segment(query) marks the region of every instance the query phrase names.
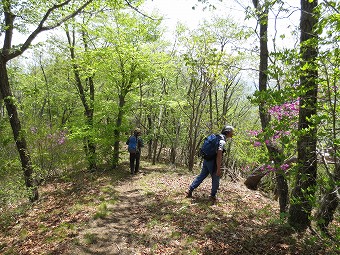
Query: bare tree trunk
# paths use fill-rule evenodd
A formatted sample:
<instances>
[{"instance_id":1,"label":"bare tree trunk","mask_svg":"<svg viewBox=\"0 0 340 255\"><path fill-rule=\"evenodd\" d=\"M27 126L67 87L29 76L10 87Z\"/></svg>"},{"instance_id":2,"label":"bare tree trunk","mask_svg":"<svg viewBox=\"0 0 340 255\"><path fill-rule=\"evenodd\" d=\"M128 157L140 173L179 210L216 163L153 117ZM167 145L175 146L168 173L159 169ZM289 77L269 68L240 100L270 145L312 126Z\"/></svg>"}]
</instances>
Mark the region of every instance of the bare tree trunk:
<instances>
[{"instance_id":1,"label":"bare tree trunk","mask_svg":"<svg viewBox=\"0 0 340 255\"><path fill-rule=\"evenodd\" d=\"M7 70L6 63L4 59L0 58L0 87L1 95L3 96L9 118L13 134L17 149L18 150L24 175L25 182L26 186L29 190L29 198L31 202L38 200L39 196L37 186L37 182L32 178L33 171L32 162L28 150L25 137L23 134L23 132L16 105L15 104L15 99L12 93L10 88Z\"/></svg>"},{"instance_id":2,"label":"bare tree trunk","mask_svg":"<svg viewBox=\"0 0 340 255\"><path fill-rule=\"evenodd\" d=\"M187 149L188 153L187 162L189 171L193 171L194 166L194 162L197 151L199 139L198 134L202 120L202 116L206 106L206 102L208 99L208 85L205 79L207 78L202 73L200 79L192 78L190 83L191 85L187 93L187 95L189 98L191 112L190 113L191 118L190 119L188 134L188 140ZM209 128L210 128L209 132L211 132L212 127L212 123L208 123Z\"/></svg>"},{"instance_id":3,"label":"bare tree trunk","mask_svg":"<svg viewBox=\"0 0 340 255\"><path fill-rule=\"evenodd\" d=\"M176 165L176 158L177 154L176 152L177 146L173 145L170 150L170 162L172 165Z\"/></svg>"},{"instance_id":4,"label":"bare tree trunk","mask_svg":"<svg viewBox=\"0 0 340 255\"><path fill-rule=\"evenodd\" d=\"M214 109L212 94L212 83L207 83L208 87L208 93L209 109L209 125L210 123L209 129L212 130L213 130L213 107Z\"/></svg>"},{"instance_id":5,"label":"bare tree trunk","mask_svg":"<svg viewBox=\"0 0 340 255\"><path fill-rule=\"evenodd\" d=\"M93 134L92 130L93 131L94 105L94 86L93 77L88 77L88 82L90 90L90 101L89 105L90 105L89 109L85 114L88 127L91 131L88 137L88 140L86 144L87 144L88 150L87 159L88 157L89 167L90 171L94 171L97 170L97 160L96 145L94 141Z\"/></svg>"},{"instance_id":6,"label":"bare tree trunk","mask_svg":"<svg viewBox=\"0 0 340 255\"><path fill-rule=\"evenodd\" d=\"M152 158L152 148L153 140L155 139L151 138L150 137L148 144L148 159L151 160ZM152 131L153 123L153 122L151 114L150 114L147 119L148 121L148 130L150 136L151 129Z\"/></svg>"},{"instance_id":7,"label":"bare tree trunk","mask_svg":"<svg viewBox=\"0 0 340 255\"><path fill-rule=\"evenodd\" d=\"M164 147L163 140L162 138L160 141L160 146L159 146L156 159L158 163L161 159L161 153Z\"/></svg>"},{"instance_id":8,"label":"bare tree trunk","mask_svg":"<svg viewBox=\"0 0 340 255\"><path fill-rule=\"evenodd\" d=\"M179 141L179 136L181 127L180 125L180 121L177 120L179 119L174 119L173 121L174 131L175 139L172 143L172 145L170 155L170 160L171 164L176 165L177 150Z\"/></svg>"},{"instance_id":9,"label":"bare tree trunk","mask_svg":"<svg viewBox=\"0 0 340 255\"><path fill-rule=\"evenodd\" d=\"M125 105L125 95L127 94L120 94L119 97L118 113L116 121L116 126L114 130L114 142L113 161L113 168L116 168L118 164L119 160L120 149L119 147L120 141L120 137L121 131L120 133L120 128L122 125L123 118L124 114L124 110L123 109Z\"/></svg>"},{"instance_id":10,"label":"bare tree trunk","mask_svg":"<svg viewBox=\"0 0 340 255\"><path fill-rule=\"evenodd\" d=\"M94 87L93 78L89 77L87 80L90 90L90 98L86 98L86 92L80 77L79 66L75 62L75 34L73 30L72 37L67 28L66 33L68 39L70 54L71 58L73 62L72 66L75 77L76 83L78 90L79 95L84 108L84 113L85 119L86 129L90 130L89 134L84 137L84 148L87 160L88 160L88 166L90 171L94 171L97 169L96 154L96 145L95 145L92 133L93 127L94 103L93 105L94 99ZM83 38L85 50L87 50L87 45L85 35L83 32Z\"/></svg>"},{"instance_id":11,"label":"bare tree trunk","mask_svg":"<svg viewBox=\"0 0 340 255\"><path fill-rule=\"evenodd\" d=\"M310 197L315 195L315 191L317 171L316 141L317 141L315 125L310 121L311 117L316 115L317 111L317 92L318 86L317 81L318 73L316 65L316 59L318 54L317 49L316 36L314 33L314 27L317 23L318 19L315 13L318 1L301 0L301 17L300 22L301 36L300 40L301 44L301 66L308 68L300 75L300 85L305 93L300 96L299 121L298 129L303 132L298 141L298 170L295 187L292 193L293 198L293 202L290 207L288 220L290 225L299 230L305 230L310 224L310 218L312 207Z\"/></svg>"},{"instance_id":12,"label":"bare tree trunk","mask_svg":"<svg viewBox=\"0 0 340 255\"><path fill-rule=\"evenodd\" d=\"M339 204L339 199L337 194L338 192L338 187L332 187L331 189L326 191L322 198L320 207L317 212L316 215L317 223L321 230L325 232L327 232L327 228L334 218L334 214Z\"/></svg>"},{"instance_id":13,"label":"bare tree trunk","mask_svg":"<svg viewBox=\"0 0 340 255\"><path fill-rule=\"evenodd\" d=\"M158 144L158 137L154 137L153 141L152 156L153 154L152 159L152 165L155 165L156 163L157 150Z\"/></svg>"},{"instance_id":14,"label":"bare tree trunk","mask_svg":"<svg viewBox=\"0 0 340 255\"><path fill-rule=\"evenodd\" d=\"M52 117L50 99L50 90L48 80L44 69L43 64L41 60L42 56L40 55L39 62L40 64L40 68L43 74L44 79L47 93L46 97L44 101L44 103L41 109L40 114L39 113L40 118L42 118L44 111L44 107L46 103L47 105L47 109L49 120L49 126L51 129L52 125Z\"/></svg>"},{"instance_id":15,"label":"bare tree trunk","mask_svg":"<svg viewBox=\"0 0 340 255\"><path fill-rule=\"evenodd\" d=\"M268 67L268 59L269 55L268 50L268 14L269 8L268 4L263 4L263 6L260 6L257 0L253 0L254 7L256 8L260 30L260 53L259 76L259 91L263 92L267 91L267 87L268 77L267 73ZM281 173L277 173L276 175L278 195L279 197L280 212L283 213L287 211L288 199L288 186L287 182L285 178ZM270 159L273 160L276 166L281 165L284 158L281 151L277 147L272 144L266 144ZM259 105L259 111L262 129L266 130L269 125L270 120L270 116L267 111L265 106L266 102L262 100Z\"/></svg>"}]
</instances>

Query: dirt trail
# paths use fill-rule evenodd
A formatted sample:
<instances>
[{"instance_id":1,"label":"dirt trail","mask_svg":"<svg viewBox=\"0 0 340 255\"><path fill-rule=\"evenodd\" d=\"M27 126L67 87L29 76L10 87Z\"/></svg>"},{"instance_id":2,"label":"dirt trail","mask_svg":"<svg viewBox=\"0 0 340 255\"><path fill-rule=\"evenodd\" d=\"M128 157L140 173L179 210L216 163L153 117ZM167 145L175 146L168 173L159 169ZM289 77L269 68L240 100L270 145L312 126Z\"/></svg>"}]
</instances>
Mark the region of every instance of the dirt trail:
<instances>
[{"instance_id":1,"label":"dirt trail","mask_svg":"<svg viewBox=\"0 0 340 255\"><path fill-rule=\"evenodd\" d=\"M143 161L142 173L130 177L124 165L120 171L99 173L95 176L87 173L83 176L77 175L69 181L54 182L44 186L41 200L17 218L15 223L7 229L6 236L0 232L0 253L6 255L145 255L218 255L222 254L233 255L245 254L252 255L304 255L337 254L332 246L326 243L324 239L316 240L312 233L307 233L302 237L280 222L278 203L266 197L259 191L252 191L246 188L241 179L238 183L222 178L217 203L212 205L208 199L211 186L210 176L195 190L193 199L185 198L185 192L197 172L193 173L163 165L154 166ZM335 234L336 224L333 229Z\"/></svg>"},{"instance_id":2,"label":"dirt trail","mask_svg":"<svg viewBox=\"0 0 340 255\"><path fill-rule=\"evenodd\" d=\"M223 250L228 248L228 242L232 243L234 238L239 238L237 231L226 232L224 238L228 241L218 240L221 238L214 236L215 232L220 235L220 230L214 230L220 228L224 231L229 230L228 223L237 220L232 212L241 209L245 203L261 205L272 204L270 200L262 196L257 192L250 191L236 183L231 183L222 179L220 189L220 201L215 205L211 205L208 199L212 179L207 178L201 185L198 191L194 193L194 199L186 199L184 195L187 187L194 175L184 174L180 172L171 172L167 169L154 169L149 166L143 169L142 173L120 182L114 186L116 203L107 205L108 214L102 218L90 221L80 232L75 242L68 245L67 250L64 254L71 255L77 254L81 255L100 254L111 255L115 254L119 255L160 254L207 254L199 248L202 244L210 255L209 249ZM209 248L211 242L215 242L219 241L215 248ZM216 226L216 220L223 222ZM196 224L197 228L193 229Z\"/></svg>"},{"instance_id":3,"label":"dirt trail","mask_svg":"<svg viewBox=\"0 0 340 255\"><path fill-rule=\"evenodd\" d=\"M124 179L118 183L106 182L100 190L106 196L101 198L107 203L107 214L99 219L89 221L61 254L74 255L163 255L218 255L222 254L233 255L245 254L252 255L269 255L273 254L282 255L306 255L333 254L321 241L312 245L306 245L312 237L308 232L304 237L299 236L292 230L277 222L279 213L278 203L266 197L259 191L252 191L246 188L242 180L235 182L222 178L218 195L218 202L212 205L208 198L210 193L211 185L211 177L207 178L193 194L193 199L185 198L185 192L196 173L189 173L185 170L173 169L168 166L157 166L147 165L142 169L142 173Z\"/></svg>"},{"instance_id":4,"label":"dirt trail","mask_svg":"<svg viewBox=\"0 0 340 255\"><path fill-rule=\"evenodd\" d=\"M137 185L136 179L141 177L142 175L131 177L131 181L124 181L114 188L117 193L115 198L116 202L113 204L108 204L107 207L108 212L107 216L91 221L87 227L79 233L78 242L70 247L66 254L74 255L75 254L108 254L106 255L117 254L121 255L128 254L138 254L138 251L134 247L135 241L133 235L134 230L140 227L142 219L145 217L142 208L144 207L145 201L142 195L142 190Z\"/></svg>"}]
</instances>

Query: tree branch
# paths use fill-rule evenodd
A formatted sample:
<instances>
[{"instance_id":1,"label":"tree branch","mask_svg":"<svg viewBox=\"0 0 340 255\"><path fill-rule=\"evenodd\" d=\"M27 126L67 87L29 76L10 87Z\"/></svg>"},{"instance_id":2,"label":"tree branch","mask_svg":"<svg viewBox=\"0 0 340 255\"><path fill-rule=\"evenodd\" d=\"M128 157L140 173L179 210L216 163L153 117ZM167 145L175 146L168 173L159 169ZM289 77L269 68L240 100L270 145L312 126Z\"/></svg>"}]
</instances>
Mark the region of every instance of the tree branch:
<instances>
[{"instance_id":1,"label":"tree branch","mask_svg":"<svg viewBox=\"0 0 340 255\"><path fill-rule=\"evenodd\" d=\"M329 1L325 0L324 1L327 5L328 6L334 10L332 11L334 11L339 14L340 13L338 9L337 11L337 8L332 5Z\"/></svg>"},{"instance_id":2,"label":"tree branch","mask_svg":"<svg viewBox=\"0 0 340 255\"><path fill-rule=\"evenodd\" d=\"M71 1L72 0L66 0L66 1L60 4L56 4L49 8L42 19L37 27L28 37L24 43L25 44L22 44L20 48L13 51L11 53L7 52L8 53L5 57L7 61L16 57L20 55L29 48L32 42L37 36L40 32L51 30L59 26L77 15L92 2L94 1L92 0L88 0L81 6L72 13L55 22L55 23L49 26L44 26L44 24L51 14L52 13L56 10L61 8L64 6L68 5Z\"/></svg>"},{"instance_id":3,"label":"tree branch","mask_svg":"<svg viewBox=\"0 0 340 255\"><path fill-rule=\"evenodd\" d=\"M4 7L5 26L6 27L5 34L3 50L5 52L11 48L12 39L13 35L13 25L15 17L16 16L12 13L11 12L10 7Z\"/></svg>"},{"instance_id":4,"label":"tree branch","mask_svg":"<svg viewBox=\"0 0 340 255\"><path fill-rule=\"evenodd\" d=\"M129 0L125 0L125 1L127 5L138 13L145 17L146 17L154 21L156 20L160 20L161 19L156 19L149 16L140 11L139 9L131 4Z\"/></svg>"}]
</instances>

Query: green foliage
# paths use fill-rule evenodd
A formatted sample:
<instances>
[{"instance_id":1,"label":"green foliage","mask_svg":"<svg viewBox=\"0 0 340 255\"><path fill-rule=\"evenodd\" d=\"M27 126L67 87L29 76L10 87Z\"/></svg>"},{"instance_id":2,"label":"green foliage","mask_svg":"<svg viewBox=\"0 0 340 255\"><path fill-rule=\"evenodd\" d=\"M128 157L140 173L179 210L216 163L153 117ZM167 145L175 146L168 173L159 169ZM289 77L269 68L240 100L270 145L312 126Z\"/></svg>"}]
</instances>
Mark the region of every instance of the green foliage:
<instances>
[{"instance_id":1,"label":"green foliage","mask_svg":"<svg viewBox=\"0 0 340 255\"><path fill-rule=\"evenodd\" d=\"M94 244L98 242L98 236L96 234L92 233L86 233L84 236L84 240L86 244Z\"/></svg>"},{"instance_id":2,"label":"green foliage","mask_svg":"<svg viewBox=\"0 0 340 255\"><path fill-rule=\"evenodd\" d=\"M201 27L191 30L179 24L175 47L169 42L162 41L161 19L155 20L146 18L126 9L120 10L127 4L123 1L107 1L103 3L97 2L88 11L96 11L101 6L106 10L93 15L87 11L64 26L75 33L76 43L74 47L77 56L71 62L67 43L62 32L35 46L30 61L14 61L10 63L9 74L18 107L23 120L23 133L27 138L35 170L34 176L44 179L64 174L65 181L74 177L63 173L83 167L86 157L84 151L84 138L91 137L96 145L97 159L100 165L111 162L113 144L118 140L122 146L121 159L125 159L123 148L127 137L135 125L143 128L143 137L151 152L145 150L149 157L170 162L170 155L174 155L173 164L196 163L196 151L203 137L212 132L218 132L223 124L230 123L236 127L229 157L230 166L246 175L256 166L270 161L265 146L279 132L287 132L275 141L286 157L295 154L298 137L312 130L312 126L297 133L297 116L281 116L280 120L272 111L270 126L265 130L261 130L258 118L257 105L264 103L264 110L269 111L288 102L292 102L309 91L298 84L300 72L317 66L308 64L300 66L299 47L277 47L270 54L270 65L266 73L270 77L267 91L254 91L249 85L249 71L244 79L240 70L249 68L248 63L254 61L243 49L253 35L252 31L239 25L232 19L217 18L202 22ZM331 132L333 126L337 127L338 107L336 103L338 92L335 88L339 74L338 59L338 16L328 8L318 27L324 48L320 49L319 114L307 120L314 125L318 125L318 135L321 145L337 147L339 143L337 133ZM6 203L22 196L18 191L23 185L21 171L8 122L0 118L0 153L1 177L11 187L1 186L0 197L10 194L11 199L2 198ZM84 85L86 99L90 99L88 78L94 78L95 99L89 103L94 110L93 126L86 123L83 104L79 97L72 67L74 63L77 67L80 78ZM16 3L18 19L25 17L34 24L42 13L51 5L46 2L37 8L37 19L31 9L36 2L30 1L25 3ZM273 188L272 178L268 176L263 187L269 190ZM24 31L30 27L22 23L17 29ZM257 135L249 135L250 130L262 131ZM280 5L279 10L286 13L286 9ZM316 41L308 41L306 45L316 44ZM330 180L325 174L323 184ZM143 1L133 1L137 7ZM121 134L115 138L115 130ZM254 143L261 143L257 148ZM252 106L247 99L249 95Z\"/></svg>"},{"instance_id":3,"label":"green foliage","mask_svg":"<svg viewBox=\"0 0 340 255\"><path fill-rule=\"evenodd\" d=\"M1 164L0 169L0 211L5 211L8 206L16 203L16 201L24 199L27 194L27 190L24 189L24 182L20 163L15 154L15 150L12 150L13 154L3 153L2 155L3 157L7 154L7 158L2 158L1 157L0 164ZM4 151L8 148L9 150L6 152L11 152L11 146L2 147Z\"/></svg>"},{"instance_id":4,"label":"green foliage","mask_svg":"<svg viewBox=\"0 0 340 255\"><path fill-rule=\"evenodd\" d=\"M101 219L105 218L108 214L109 213L107 205L104 201L103 203L102 203L98 206L97 211L94 216L94 219Z\"/></svg>"},{"instance_id":5,"label":"green foliage","mask_svg":"<svg viewBox=\"0 0 340 255\"><path fill-rule=\"evenodd\" d=\"M13 208L8 206L8 204L3 203L0 205L2 205L0 209L1 214L0 215L0 222L1 222L0 226L0 230L3 232L7 232L8 227L12 226L19 216L24 214L30 207L32 205L26 204L22 204ZM13 202L17 202L18 198L14 199L13 198ZM18 193L20 193L20 191L18 188ZM21 200L25 197L23 197L19 200ZM4 186L6 185L1 185Z\"/></svg>"},{"instance_id":6,"label":"green foliage","mask_svg":"<svg viewBox=\"0 0 340 255\"><path fill-rule=\"evenodd\" d=\"M208 222L207 224L203 226L203 234L207 234L215 232L217 227L219 226L214 222Z\"/></svg>"}]
</instances>

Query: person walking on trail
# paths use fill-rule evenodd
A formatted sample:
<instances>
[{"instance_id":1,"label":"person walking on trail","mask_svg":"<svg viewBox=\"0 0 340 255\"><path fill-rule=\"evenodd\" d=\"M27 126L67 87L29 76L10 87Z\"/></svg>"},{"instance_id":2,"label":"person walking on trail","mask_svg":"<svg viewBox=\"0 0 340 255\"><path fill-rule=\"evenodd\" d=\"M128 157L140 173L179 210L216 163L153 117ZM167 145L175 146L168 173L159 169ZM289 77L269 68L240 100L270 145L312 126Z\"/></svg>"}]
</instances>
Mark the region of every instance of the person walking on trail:
<instances>
[{"instance_id":1,"label":"person walking on trail","mask_svg":"<svg viewBox=\"0 0 340 255\"><path fill-rule=\"evenodd\" d=\"M217 139L217 153L216 150L212 158L208 158L202 157L204 158L202 168L200 174L194 179L189 188L185 197L192 198L192 194L195 189L201 184L206 177L210 174L212 178L212 184L210 197L209 197L212 202L216 202L216 195L219 188L221 173L222 155L226 141L226 138L232 138L234 129L232 126L227 125L222 129L221 134L216 135Z\"/></svg>"},{"instance_id":2,"label":"person walking on trail","mask_svg":"<svg viewBox=\"0 0 340 255\"><path fill-rule=\"evenodd\" d=\"M141 137L141 130L138 128L137 127L134 131L133 135L131 135L128 139L126 143L128 146L128 150L130 154L130 158L129 156L130 162L130 168L131 174L137 174L139 171L140 162L141 148L144 146L143 141Z\"/></svg>"}]
</instances>

